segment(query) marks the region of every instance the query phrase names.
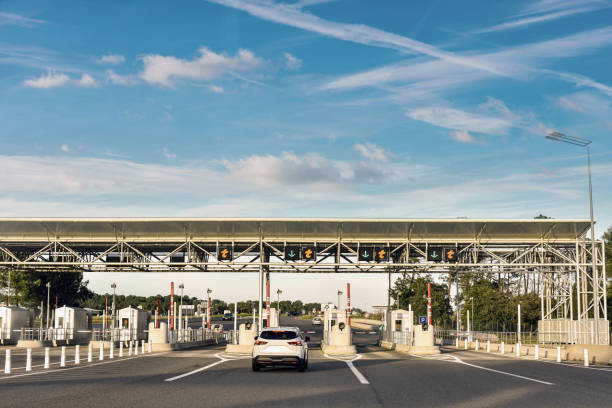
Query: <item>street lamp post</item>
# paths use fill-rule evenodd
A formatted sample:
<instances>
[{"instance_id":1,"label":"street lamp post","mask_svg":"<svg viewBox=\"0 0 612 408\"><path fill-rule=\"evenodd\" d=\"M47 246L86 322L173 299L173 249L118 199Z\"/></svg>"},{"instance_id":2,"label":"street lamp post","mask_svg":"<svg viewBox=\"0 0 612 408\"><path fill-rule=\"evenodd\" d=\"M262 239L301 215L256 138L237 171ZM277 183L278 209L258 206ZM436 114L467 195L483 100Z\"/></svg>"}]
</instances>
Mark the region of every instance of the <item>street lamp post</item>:
<instances>
[{"instance_id":1,"label":"street lamp post","mask_svg":"<svg viewBox=\"0 0 612 408\"><path fill-rule=\"evenodd\" d=\"M547 134L546 138L555 141L563 142L574 145L586 148L587 156L589 191L590 220L592 261L593 285L593 294L594 300L593 304L594 308L594 328L596 333L595 344L599 344L599 283L597 265L597 256L595 240L594 219L591 172L590 149L590 145L592 141L573 136L569 136L559 132L554 131Z\"/></svg>"},{"instance_id":2,"label":"street lamp post","mask_svg":"<svg viewBox=\"0 0 612 408\"><path fill-rule=\"evenodd\" d=\"M343 293L341 290L339 290L337 291L338 299L338 310L340 310L340 298Z\"/></svg>"},{"instance_id":3,"label":"street lamp post","mask_svg":"<svg viewBox=\"0 0 612 408\"><path fill-rule=\"evenodd\" d=\"M281 289L277 289L277 313L281 314L280 313L280 294L282 294L282 290Z\"/></svg>"},{"instance_id":4,"label":"street lamp post","mask_svg":"<svg viewBox=\"0 0 612 408\"><path fill-rule=\"evenodd\" d=\"M47 331L49 328L49 320L50 296L50 289L51 285L50 282L48 282L46 283L47 291L47 306L46 321L46 325Z\"/></svg>"},{"instance_id":5,"label":"street lamp post","mask_svg":"<svg viewBox=\"0 0 612 408\"><path fill-rule=\"evenodd\" d=\"M474 301L473 297L470 297L471 305L471 327L470 325L472 332L474 328L474 322L475 318L474 313Z\"/></svg>"},{"instance_id":6,"label":"street lamp post","mask_svg":"<svg viewBox=\"0 0 612 408\"><path fill-rule=\"evenodd\" d=\"M116 296L116 288L117 286L115 282L114 281L111 285L111 287L113 290L112 309L112 321L111 328L114 329L115 327L116 315L116 302L115 304Z\"/></svg>"}]
</instances>

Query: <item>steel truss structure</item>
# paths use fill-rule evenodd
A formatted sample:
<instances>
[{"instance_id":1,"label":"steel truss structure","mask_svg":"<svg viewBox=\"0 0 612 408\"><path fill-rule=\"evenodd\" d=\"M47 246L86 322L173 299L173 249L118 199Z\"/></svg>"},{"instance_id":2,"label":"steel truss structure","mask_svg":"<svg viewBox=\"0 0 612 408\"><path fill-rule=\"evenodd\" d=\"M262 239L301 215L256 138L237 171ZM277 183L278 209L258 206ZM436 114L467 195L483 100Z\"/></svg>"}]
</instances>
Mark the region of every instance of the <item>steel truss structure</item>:
<instances>
[{"instance_id":1,"label":"steel truss structure","mask_svg":"<svg viewBox=\"0 0 612 408\"><path fill-rule=\"evenodd\" d=\"M396 272L519 274L528 285L532 279L541 295L543 320L607 318L605 252L603 242L596 242L598 274L593 273L590 241L586 239L590 220L484 220L454 219L450 220L372 219L182 219L169 218L133 219L75 218L71 219L0 219L0 270L22 271L27 270L58 272L260 272L279 272L386 273L391 269ZM310 261L286 259L286 248L309 248L314 255ZM386 256L378 262L360 260L359 253L364 250L369 251L384 249ZM444 252L452 249L457 256L449 261L443 256L432 260L433 249ZM231 255L227 260L219 259L222 249ZM595 339L591 342L610 343L606 333L606 338Z\"/></svg>"}]
</instances>

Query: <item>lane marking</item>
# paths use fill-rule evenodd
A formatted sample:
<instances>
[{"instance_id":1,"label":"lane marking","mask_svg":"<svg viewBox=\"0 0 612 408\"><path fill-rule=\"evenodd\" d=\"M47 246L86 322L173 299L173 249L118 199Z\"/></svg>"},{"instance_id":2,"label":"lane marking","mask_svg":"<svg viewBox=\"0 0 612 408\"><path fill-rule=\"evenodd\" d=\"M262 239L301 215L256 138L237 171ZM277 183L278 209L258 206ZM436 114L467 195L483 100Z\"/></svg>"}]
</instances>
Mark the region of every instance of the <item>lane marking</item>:
<instances>
[{"instance_id":1,"label":"lane marking","mask_svg":"<svg viewBox=\"0 0 612 408\"><path fill-rule=\"evenodd\" d=\"M554 364L569 367L573 367L583 369L587 369L608 372L612 372L612 367L594 367L592 366L586 367L578 361L574 363L566 360L566 362L557 362L547 358L541 358L537 360L534 358L528 358L531 356L526 356L516 357L515 355L505 354L478 352L474 350L458 350L461 352L467 352L480 354L487 355L493 357L503 357L507 359L523 360L527 361L542 362L550 364Z\"/></svg>"},{"instance_id":2,"label":"lane marking","mask_svg":"<svg viewBox=\"0 0 612 408\"><path fill-rule=\"evenodd\" d=\"M454 356L449 356L453 359L443 358L430 358L413 354L410 354L411 356L420 358L429 359L434 359L440 361L446 361L453 362L484 370L510 376L517 378L523 379L546 385L556 385L553 383L549 382L515 374L486 367L481 366L465 362L458 357Z\"/></svg>"},{"instance_id":3,"label":"lane marking","mask_svg":"<svg viewBox=\"0 0 612 408\"><path fill-rule=\"evenodd\" d=\"M78 369L120 362L129 360L142 358L147 357L158 356L168 354L167 352L160 353L148 354L140 356L127 357L119 359L104 361L96 363L84 363L81 365L56 369L52 370L38 371L29 373L13 375L7 375L3 377L0 377L0 381L3 380L7 380L21 377L52 373L63 372ZM58 364L57 362L52 364Z\"/></svg>"},{"instance_id":4,"label":"lane marking","mask_svg":"<svg viewBox=\"0 0 612 408\"><path fill-rule=\"evenodd\" d=\"M174 377L168 378L163 381L168 382L170 382L189 376L205 370L227 361L231 361L235 359L229 358L225 358L220 355L223 353L218 353L214 356L219 359L219 361L212 363L208 365L191 371Z\"/></svg>"},{"instance_id":5,"label":"lane marking","mask_svg":"<svg viewBox=\"0 0 612 408\"><path fill-rule=\"evenodd\" d=\"M370 384L369 382L358 369L354 366L353 362L362 358L362 354L357 354L354 358L350 359L346 359L333 357L326 354L323 355L327 358L335 360L345 362L349 368L355 376L358 379L360 383L365 385Z\"/></svg>"}]
</instances>

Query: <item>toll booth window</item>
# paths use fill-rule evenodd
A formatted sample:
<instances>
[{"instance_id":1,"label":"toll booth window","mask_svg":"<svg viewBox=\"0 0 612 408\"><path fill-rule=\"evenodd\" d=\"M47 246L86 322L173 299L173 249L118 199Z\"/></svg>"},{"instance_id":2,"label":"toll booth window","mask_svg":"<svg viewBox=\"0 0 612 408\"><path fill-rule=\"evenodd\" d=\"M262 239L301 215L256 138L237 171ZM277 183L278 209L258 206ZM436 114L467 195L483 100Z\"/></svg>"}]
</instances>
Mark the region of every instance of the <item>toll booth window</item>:
<instances>
[{"instance_id":1,"label":"toll booth window","mask_svg":"<svg viewBox=\"0 0 612 408\"><path fill-rule=\"evenodd\" d=\"M290 331L263 331L260 336L261 339L272 340L287 340L294 339L298 337L296 332Z\"/></svg>"},{"instance_id":2,"label":"toll booth window","mask_svg":"<svg viewBox=\"0 0 612 408\"><path fill-rule=\"evenodd\" d=\"M402 321L400 320L395 320L395 331L401 331L402 329Z\"/></svg>"},{"instance_id":3,"label":"toll booth window","mask_svg":"<svg viewBox=\"0 0 612 408\"><path fill-rule=\"evenodd\" d=\"M122 321L122 327L124 328L128 328L129 326L129 319L127 318L123 318Z\"/></svg>"},{"instance_id":4,"label":"toll booth window","mask_svg":"<svg viewBox=\"0 0 612 408\"><path fill-rule=\"evenodd\" d=\"M65 327L64 326L64 321L63 317L59 317L58 320L58 326L61 328Z\"/></svg>"},{"instance_id":5,"label":"toll booth window","mask_svg":"<svg viewBox=\"0 0 612 408\"><path fill-rule=\"evenodd\" d=\"M331 326L334 326L336 324L336 320L332 319L331 322Z\"/></svg>"}]
</instances>

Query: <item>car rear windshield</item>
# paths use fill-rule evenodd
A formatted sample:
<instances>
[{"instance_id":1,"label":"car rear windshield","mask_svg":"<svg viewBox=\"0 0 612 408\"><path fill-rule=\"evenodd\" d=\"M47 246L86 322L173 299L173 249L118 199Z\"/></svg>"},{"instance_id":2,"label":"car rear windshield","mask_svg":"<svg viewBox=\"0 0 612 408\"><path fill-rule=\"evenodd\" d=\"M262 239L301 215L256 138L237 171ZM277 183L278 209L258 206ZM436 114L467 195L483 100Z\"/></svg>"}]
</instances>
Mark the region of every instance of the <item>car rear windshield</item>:
<instances>
[{"instance_id":1,"label":"car rear windshield","mask_svg":"<svg viewBox=\"0 0 612 408\"><path fill-rule=\"evenodd\" d=\"M292 331L285 331L279 330L281 331L263 331L260 336L260 338L270 340L287 340L294 339L298 337L296 332Z\"/></svg>"}]
</instances>

